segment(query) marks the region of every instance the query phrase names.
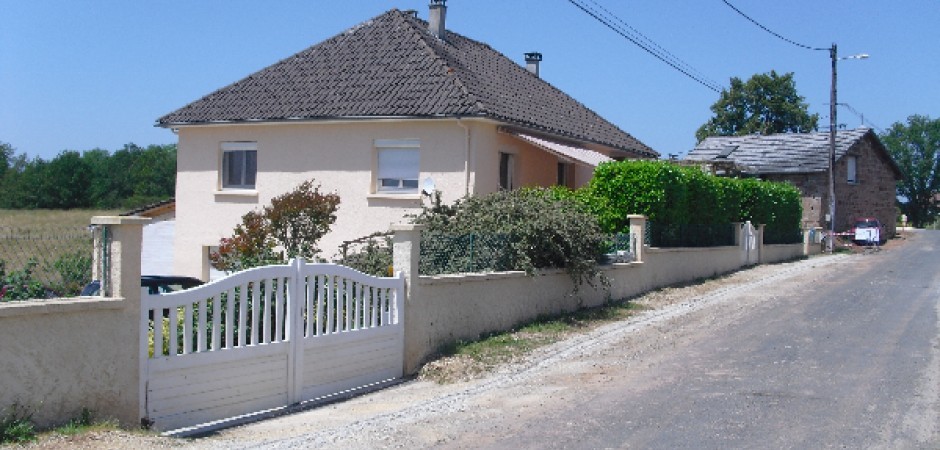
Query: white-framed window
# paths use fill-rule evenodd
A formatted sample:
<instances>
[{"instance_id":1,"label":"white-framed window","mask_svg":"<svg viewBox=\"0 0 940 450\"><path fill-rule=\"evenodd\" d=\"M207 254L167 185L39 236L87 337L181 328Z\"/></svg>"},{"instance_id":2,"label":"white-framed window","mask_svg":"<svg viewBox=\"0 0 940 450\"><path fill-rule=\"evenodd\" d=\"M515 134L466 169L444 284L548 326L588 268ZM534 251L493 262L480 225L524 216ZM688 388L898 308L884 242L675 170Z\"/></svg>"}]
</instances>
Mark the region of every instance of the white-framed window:
<instances>
[{"instance_id":1,"label":"white-framed window","mask_svg":"<svg viewBox=\"0 0 940 450\"><path fill-rule=\"evenodd\" d=\"M858 183L857 174L857 156L847 156L847 183Z\"/></svg>"},{"instance_id":2,"label":"white-framed window","mask_svg":"<svg viewBox=\"0 0 940 450\"><path fill-rule=\"evenodd\" d=\"M257 142L223 142L221 145L222 154L220 176L222 189L255 189L257 170Z\"/></svg>"},{"instance_id":3,"label":"white-framed window","mask_svg":"<svg viewBox=\"0 0 940 450\"><path fill-rule=\"evenodd\" d=\"M390 139L377 139L374 143L377 155L376 186L376 192L383 193L418 193L419 189L420 161L420 139L412 139L394 140Z\"/></svg>"},{"instance_id":4,"label":"white-framed window","mask_svg":"<svg viewBox=\"0 0 940 450\"><path fill-rule=\"evenodd\" d=\"M512 190L515 186L514 178L515 166L515 154L500 152L499 169L499 188L503 190Z\"/></svg>"}]
</instances>

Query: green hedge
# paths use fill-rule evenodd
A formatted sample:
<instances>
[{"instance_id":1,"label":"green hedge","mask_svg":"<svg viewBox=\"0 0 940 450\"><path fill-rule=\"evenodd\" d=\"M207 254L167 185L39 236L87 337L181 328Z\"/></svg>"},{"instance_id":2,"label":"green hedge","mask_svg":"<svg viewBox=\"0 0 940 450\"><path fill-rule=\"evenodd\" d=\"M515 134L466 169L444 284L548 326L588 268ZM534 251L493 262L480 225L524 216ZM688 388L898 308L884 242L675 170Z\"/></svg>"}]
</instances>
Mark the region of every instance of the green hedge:
<instances>
[{"instance_id":1,"label":"green hedge","mask_svg":"<svg viewBox=\"0 0 940 450\"><path fill-rule=\"evenodd\" d=\"M789 184L748 179L723 178L709 175L694 167L682 167L663 161L624 161L601 164L596 170L592 181L576 194L598 218L601 227L607 232L623 232L629 228L628 214L644 214L653 222L671 225L710 225L749 221L756 224L765 224L770 228L782 230L799 228L802 215L801 195L795 187Z\"/></svg>"}]
</instances>

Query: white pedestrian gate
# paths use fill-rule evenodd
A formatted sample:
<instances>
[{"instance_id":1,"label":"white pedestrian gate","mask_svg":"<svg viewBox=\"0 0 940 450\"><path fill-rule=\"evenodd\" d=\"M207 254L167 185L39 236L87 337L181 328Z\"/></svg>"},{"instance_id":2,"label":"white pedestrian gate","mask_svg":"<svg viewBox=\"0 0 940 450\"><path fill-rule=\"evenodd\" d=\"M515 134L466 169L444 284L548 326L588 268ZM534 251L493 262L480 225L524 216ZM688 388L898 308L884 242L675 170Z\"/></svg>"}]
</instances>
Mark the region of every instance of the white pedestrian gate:
<instances>
[{"instance_id":1,"label":"white pedestrian gate","mask_svg":"<svg viewBox=\"0 0 940 450\"><path fill-rule=\"evenodd\" d=\"M171 430L294 404L401 377L403 373L403 324L404 278L401 274L393 278L372 277L346 267L330 264L311 264L296 259L289 264L250 269L193 289L161 295L142 295L141 392L142 415L157 429Z\"/></svg>"},{"instance_id":2,"label":"white pedestrian gate","mask_svg":"<svg viewBox=\"0 0 940 450\"><path fill-rule=\"evenodd\" d=\"M747 220L742 226L745 251L745 264L747 265L758 264L760 257L758 247L758 239L762 239L762 237L758 235L757 228L753 226L751 222Z\"/></svg>"}]
</instances>

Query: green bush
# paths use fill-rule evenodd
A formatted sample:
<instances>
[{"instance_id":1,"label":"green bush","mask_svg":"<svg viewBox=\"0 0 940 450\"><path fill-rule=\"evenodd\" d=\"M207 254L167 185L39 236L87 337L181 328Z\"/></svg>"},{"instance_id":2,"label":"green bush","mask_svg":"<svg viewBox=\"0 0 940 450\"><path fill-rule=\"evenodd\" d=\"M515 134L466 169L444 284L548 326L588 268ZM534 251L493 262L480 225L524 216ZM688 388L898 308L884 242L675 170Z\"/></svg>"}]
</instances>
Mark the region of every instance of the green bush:
<instances>
[{"instance_id":1,"label":"green bush","mask_svg":"<svg viewBox=\"0 0 940 450\"><path fill-rule=\"evenodd\" d=\"M61 280L60 285L55 286L57 293L61 296L67 297L79 294L84 286L91 280L92 274L92 257L87 251L79 250L61 256L53 262L53 268L59 273Z\"/></svg>"},{"instance_id":2,"label":"green bush","mask_svg":"<svg viewBox=\"0 0 940 450\"><path fill-rule=\"evenodd\" d=\"M529 188L495 193L458 200L452 206L442 205L438 194L432 206L425 209L413 222L427 225L425 240L471 235L482 237L505 236L498 255L491 256L499 260L493 264L515 270L524 270L530 273L542 268L564 268L571 274L576 283L591 282L598 276L597 261L603 250L606 238L595 217L563 190ZM462 258L452 251L448 255Z\"/></svg>"},{"instance_id":3,"label":"green bush","mask_svg":"<svg viewBox=\"0 0 940 450\"><path fill-rule=\"evenodd\" d=\"M741 210L738 221L750 221L755 224L765 224L769 228L777 230L799 230L802 217L802 209L801 196L798 190L791 185L784 183L774 183L751 179L741 180Z\"/></svg>"},{"instance_id":4,"label":"green bush","mask_svg":"<svg viewBox=\"0 0 940 450\"><path fill-rule=\"evenodd\" d=\"M793 230L799 229L802 212L800 192L790 184L747 179L722 178L706 174L694 167L680 167L665 161L624 161L601 164L597 169L591 182L575 196L596 214L603 229L608 232L625 232L629 226L628 214L643 214L653 223L671 226L694 225L718 225L747 221L776 229Z\"/></svg>"},{"instance_id":5,"label":"green bush","mask_svg":"<svg viewBox=\"0 0 940 450\"><path fill-rule=\"evenodd\" d=\"M650 161L624 161L601 164L595 171L591 182L587 185L585 194L579 197L586 201L590 210L595 214L602 229L606 232L623 232L629 228L628 214L644 214L652 221L681 224L689 223L690 214L686 207L688 202L686 184L682 169L675 165Z\"/></svg>"},{"instance_id":6,"label":"green bush","mask_svg":"<svg viewBox=\"0 0 940 450\"><path fill-rule=\"evenodd\" d=\"M34 259L30 259L21 270L12 272L8 274L5 271L5 265L3 261L0 261L0 301L13 301L18 300L41 299L46 297L46 291L41 282L34 278L34 272L38 262Z\"/></svg>"},{"instance_id":7,"label":"green bush","mask_svg":"<svg viewBox=\"0 0 940 450\"><path fill-rule=\"evenodd\" d=\"M388 276L392 276L392 266L393 262L391 237L386 234L376 234L357 240L363 246L354 251L349 253L344 247L342 257L335 262L357 270L366 274L383 277Z\"/></svg>"}]
</instances>

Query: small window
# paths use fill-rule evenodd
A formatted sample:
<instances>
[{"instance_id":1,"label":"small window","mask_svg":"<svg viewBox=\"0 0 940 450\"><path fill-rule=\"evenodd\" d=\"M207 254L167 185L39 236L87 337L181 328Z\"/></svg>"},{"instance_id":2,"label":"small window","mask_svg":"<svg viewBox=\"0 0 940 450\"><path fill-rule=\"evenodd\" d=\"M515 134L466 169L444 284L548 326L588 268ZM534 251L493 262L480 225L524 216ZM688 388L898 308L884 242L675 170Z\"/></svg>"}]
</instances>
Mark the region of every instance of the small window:
<instances>
[{"instance_id":1,"label":"small window","mask_svg":"<svg viewBox=\"0 0 940 450\"><path fill-rule=\"evenodd\" d=\"M563 162L559 162L557 165L557 185L567 187L572 187L572 178L571 174L572 168L572 164Z\"/></svg>"},{"instance_id":2,"label":"small window","mask_svg":"<svg viewBox=\"0 0 940 450\"><path fill-rule=\"evenodd\" d=\"M255 189L257 170L257 144L254 142L224 142L222 146L221 184L223 189Z\"/></svg>"},{"instance_id":3,"label":"small window","mask_svg":"<svg viewBox=\"0 0 940 450\"><path fill-rule=\"evenodd\" d=\"M500 152L499 173L499 187L503 190L510 190L515 187L514 178L514 165L515 167L514 159L514 155L508 153L504 153Z\"/></svg>"},{"instance_id":4,"label":"small window","mask_svg":"<svg viewBox=\"0 0 940 450\"><path fill-rule=\"evenodd\" d=\"M417 193L419 188L420 162L420 141L415 139L406 140L376 140L377 160L376 191L384 193Z\"/></svg>"},{"instance_id":5,"label":"small window","mask_svg":"<svg viewBox=\"0 0 940 450\"><path fill-rule=\"evenodd\" d=\"M858 183L857 176L857 156L847 156L847 181L850 183Z\"/></svg>"}]
</instances>

